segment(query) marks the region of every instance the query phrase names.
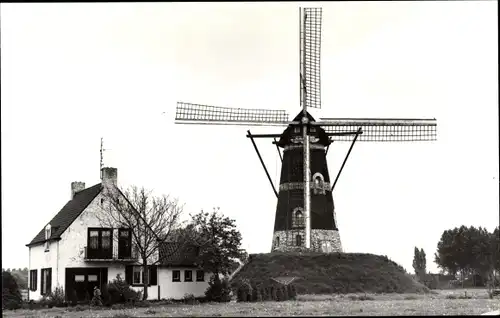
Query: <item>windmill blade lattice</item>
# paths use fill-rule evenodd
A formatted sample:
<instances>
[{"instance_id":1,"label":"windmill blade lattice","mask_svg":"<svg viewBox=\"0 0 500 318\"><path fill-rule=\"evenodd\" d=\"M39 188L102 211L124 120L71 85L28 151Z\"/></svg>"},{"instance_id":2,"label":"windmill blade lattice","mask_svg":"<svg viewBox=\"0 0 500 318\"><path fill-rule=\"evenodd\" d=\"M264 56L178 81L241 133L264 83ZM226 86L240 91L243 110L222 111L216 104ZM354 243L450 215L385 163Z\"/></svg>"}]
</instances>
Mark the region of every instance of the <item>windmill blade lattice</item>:
<instances>
[{"instance_id":1,"label":"windmill blade lattice","mask_svg":"<svg viewBox=\"0 0 500 318\"><path fill-rule=\"evenodd\" d=\"M177 102L175 124L187 124L238 125L277 126L282 126L290 124L288 113L284 110L254 109L225 107Z\"/></svg>"},{"instance_id":2,"label":"windmill blade lattice","mask_svg":"<svg viewBox=\"0 0 500 318\"><path fill-rule=\"evenodd\" d=\"M320 60L321 56L321 36L322 14L322 8L303 8L302 13L300 27L300 56L301 92L304 87L306 92L305 100L307 107L317 108L321 108L321 87L320 68L321 64ZM301 103L303 103L303 99L301 97Z\"/></svg>"},{"instance_id":3,"label":"windmill blade lattice","mask_svg":"<svg viewBox=\"0 0 500 318\"><path fill-rule=\"evenodd\" d=\"M340 133L348 131L355 131L361 127L363 133L358 137L357 141L374 142L394 142L427 141L435 141L437 138L437 123L435 119L404 119L382 118L332 118L326 119L322 118L317 124L321 126L327 133ZM338 141L352 141L352 136L346 135L333 135L331 140Z\"/></svg>"}]
</instances>

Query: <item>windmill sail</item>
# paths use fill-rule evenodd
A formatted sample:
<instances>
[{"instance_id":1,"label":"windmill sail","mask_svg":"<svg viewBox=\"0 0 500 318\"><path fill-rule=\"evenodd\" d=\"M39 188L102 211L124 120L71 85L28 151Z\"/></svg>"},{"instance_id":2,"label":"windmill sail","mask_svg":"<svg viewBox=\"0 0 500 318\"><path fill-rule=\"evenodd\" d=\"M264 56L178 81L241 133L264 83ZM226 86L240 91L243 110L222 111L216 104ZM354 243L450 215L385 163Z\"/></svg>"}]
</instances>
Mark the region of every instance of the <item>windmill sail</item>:
<instances>
[{"instance_id":1,"label":"windmill sail","mask_svg":"<svg viewBox=\"0 0 500 318\"><path fill-rule=\"evenodd\" d=\"M435 141L437 137L437 124L436 119L411 119L403 118L399 119L391 118L322 118L317 124L321 126L328 133L335 133L332 139L336 141L352 141L352 136L337 134L348 131L354 131L361 127L363 133L358 137L357 141L374 142L397 142L420 141Z\"/></svg>"},{"instance_id":2,"label":"windmill sail","mask_svg":"<svg viewBox=\"0 0 500 318\"><path fill-rule=\"evenodd\" d=\"M177 102L175 124L191 124L234 125L247 125L270 126L281 126L291 124L288 113L284 110L255 109L237 108L215 106Z\"/></svg>"},{"instance_id":3,"label":"windmill sail","mask_svg":"<svg viewBox=\"0 0 500 318\"><path fill-rule=\"evenodd\" d=\"M300 30L300 55L301 95L304 88L305 90L305 100L307 107L317 108L321 108L321 83L320 76L321 38L322 8L304 8L301 15ZM303 103L303 99L301 97L301 103Z\"/></svg>"}]
</instances>

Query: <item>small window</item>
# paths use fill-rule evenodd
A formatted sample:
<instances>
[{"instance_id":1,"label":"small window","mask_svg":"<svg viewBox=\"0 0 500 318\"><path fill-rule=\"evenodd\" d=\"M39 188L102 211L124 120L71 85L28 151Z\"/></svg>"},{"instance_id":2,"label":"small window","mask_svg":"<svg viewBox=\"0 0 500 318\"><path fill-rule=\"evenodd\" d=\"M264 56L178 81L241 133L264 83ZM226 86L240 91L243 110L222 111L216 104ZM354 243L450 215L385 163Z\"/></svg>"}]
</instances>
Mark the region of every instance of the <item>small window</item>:
<instances>
[{"instance_id":1,"label":"small window","mask_svg":"<svg viewBox=\"0 0 500 318\"><path fill-rule=\"evenodd\" d=\"M185 270L184 273L184 281L187 282L192 282L192 270Z\"/></svg>"},{"instance_id":2,"label":"small window","mask_svg":"<svg viewBox=\"0 0 500 318\"><path fill-rule=\"evenodd\" d=\"M203 282L205 277L204 272L203 270L197 270L196 273L196 281L199 282Z\"/></svg>"},{"instance_id":3,"label":"small window","mask_svg":"<svg viewBox=\"0 0 500 318\"><path fill-rule=\"evenodd\" d=\"M133 279L132 284L135 285L139 285L143 284L143 270L142 266L133 266Z\"/></svg>"},{"instance_id":4,"label":"small window","mask_svg":"<svg viewBox=\"0 0 500 318\"><path fill-rule=\"evenodd\" d=\"M85 276L83 275L75 275L74 279L76 283L77 282L83 282L85 280Z\"/></svg>"},{"instance_id":5,"label":"small window","mask_svg":"<svg viewBox=\"0 0 500 318\"><path fill-rule=\"evenodd\" d=\"M276 247L278 247L280 243L280 238L278 237L276 237L275 242Z\"/></svg>"},{"instance_id":6,"label":"small window","mask_svg":"<svg viewBox=\"0 0 500 318\"><path fill-rule=\"evenodd\" d=\"M301 235L296 235L296 246L302 246L302 239Z\"/></svg>"},{"instance_id":7,"label":"small window","mask_svg":"<svg viewBox=\"0 0 500 318\"><path fill-rule=\"evenodd\" d=\"M88 282L97 282L98 280L98 276L96 275L88 275Z\"/></svg>"},{"instance_id":8,"label":"small window","mask_svg":"<svg viewBox=\"0 0 500 318\"><path fill-rule=\"evenodd\" d=\"M180 270L173 270L172 273L172 281L175 282L180 282Z\"/></svg>"},{"instance_id":9,"label":"small window","mask_svg":"<svg viewBox=\"0 0 500 318\"><path fill-rule=\"evenodd\" d=\"M100 202L101 206L101 208L104 204L104 198L101 198Z\"/></svg>"},{"instance_id":10,"label":"small window","mask_svg":"<svg viewBox=\"0 0 500 318\"><path fill-rule=\"evenodd\" d=\"M294 133L300 133L300 129L301 130L299 126L295 126L294 129Z\"/></svg>"},{"instance_id":11,"label":"small window","mask_svg":"<svg viewBox=\"0 0 500 318\"><path fill-rule=\"evenodd\" d=\"M294 209L292 216L292 227L295 228L299 228L304 227L304 219L302 209L301 207Z\"/></svg>"},{"instance_id":12,"label":"small window","mask_svg":"<svg viewBox=\"0 0 500 318\"><path fill-rule=\"evenodd\" d=\"M44 245L46 253L48 251L49 251L49 240L51 236L51 228L50 224L48 224L45 229L45 240L46 240Z\"/></svg>"}]
</instances>

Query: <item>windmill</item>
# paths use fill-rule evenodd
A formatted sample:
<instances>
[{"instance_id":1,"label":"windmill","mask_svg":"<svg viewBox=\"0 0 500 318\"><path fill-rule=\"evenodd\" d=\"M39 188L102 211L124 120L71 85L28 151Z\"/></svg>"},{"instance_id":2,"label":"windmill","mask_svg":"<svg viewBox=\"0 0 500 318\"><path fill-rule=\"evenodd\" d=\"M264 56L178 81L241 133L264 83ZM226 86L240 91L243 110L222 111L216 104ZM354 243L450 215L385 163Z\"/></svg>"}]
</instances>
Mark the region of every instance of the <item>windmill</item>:
<instances>
[{"instance_id":1,"label":"windmill","mask_svg":"<svg viewBox=\"0 0 500 318\"><path fill-rule=\"evenodd\" d=\"M304 248L327 252L342 251L334 209L332 192L356 141L383 142L436 141L436 119L380 118L321 118L318 122L308 113L308 108L321 109L320 78L320 61L322 8L299 8L300 38L300 102L301 110L291 121L286 110L232 108L177 102L175 124L235 125L258 126L287 126L281 134L252 134L248 129L247 136L251 141L277 198L277 205L272 246L272 250L292 250ZM271 138L279 153L282 163L279 191L276 190L255 142L254 138ZM350 147L334 181L330 180L326 158L330 145L335 141L351 141Z\"/></svg>"}]
</instances>

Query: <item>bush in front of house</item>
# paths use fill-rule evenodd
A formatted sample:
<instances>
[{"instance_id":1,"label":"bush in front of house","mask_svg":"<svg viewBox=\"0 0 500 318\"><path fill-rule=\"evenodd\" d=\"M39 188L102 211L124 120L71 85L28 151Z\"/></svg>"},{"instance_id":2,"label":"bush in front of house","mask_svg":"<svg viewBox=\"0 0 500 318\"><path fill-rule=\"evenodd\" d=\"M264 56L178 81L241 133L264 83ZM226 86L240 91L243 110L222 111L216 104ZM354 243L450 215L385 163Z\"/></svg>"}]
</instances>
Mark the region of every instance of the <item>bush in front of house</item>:
<instances>
[{"instance_id":1,"label":"bush in front of house","mask_svg":"<svg viewBox=\"0 0 500 318\"><path fill-rule=\"evenodd\" d=\"M109 296L108 301L108 305L112 305L122 303L132 302L134 303L140 299L141 293L136 291L132 289L128 283L123 280L118 273L114 280L107 284L107 292Z\"/></svg>"},{"instance_id":2,"label":"bush in front of house","mask_svg":"<svg viewBox=\"0 0 500 318\"><path fill-rule=\"evenodd\" d=\"M2 271L2 309L17 309L21 308L22 300L18 285L15 279L10 272Z\"/></svg>"},{"instance_id":3,"label":"bush in front of house","mask_svg":"<svg viewBox=\"0 0 500 318\"><path fill-rule=\"evenodd\" d=\"M205 297L206 301L221 302L229 302L231 299L231 288L229 282L227 278L220 279L216 279L213 274L209 282L208 281L209 286L205 292Z\"/></svg>"}]
</instances>

